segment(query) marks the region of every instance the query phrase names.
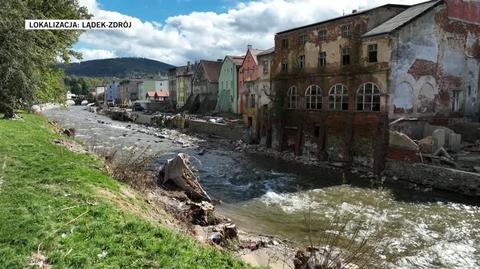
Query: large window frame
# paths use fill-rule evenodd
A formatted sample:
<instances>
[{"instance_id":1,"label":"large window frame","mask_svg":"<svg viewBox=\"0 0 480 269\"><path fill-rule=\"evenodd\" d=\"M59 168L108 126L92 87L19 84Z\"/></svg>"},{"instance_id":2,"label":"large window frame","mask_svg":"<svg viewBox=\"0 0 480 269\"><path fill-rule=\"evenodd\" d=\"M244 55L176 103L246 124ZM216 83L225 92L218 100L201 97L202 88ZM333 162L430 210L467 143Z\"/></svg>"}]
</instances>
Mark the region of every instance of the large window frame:
<instances>
[{"instance_id":1,"label":"large window frame","mask_svg":"<svg viewBox=\"0 0 480 269\"><path fill-rule=\"evenodd\" d=\"M334 111L348 111L349 107L349 101L348 90L346 86L342 84L339 83L332 86L329 91L329 110Z\"/></svg>"},{"instance_id":2,"label":"large window frame","mask_svg":"<svg viewBox=\"0 0 480 269\"><path fill-rule=\"evenodd\" d=\"M298 91L296 86L292 86L288 89L287 96L287 109L292 110L298 109L298 104L299 98Z\"/></svg>"},{"instance_id":3,"label":"large window frame","mask_svg":"<svg viewBox=\"0 0 480 269\"><path fill-rule=\"evenodd\" d=\"M323 100L322 101L323 98L321 88L317 85L311 85L309 86L308 86L305 92L305 109L308 110L322 110Z\"/></svg>"},{"instance_id":4,"label":"large window frame","mask_svg":"<svg viewBox=\"0 0 480 269\"><path fill-rule=\"evenodd\" d=\"M363 84L359 87L357 91L356 102L356 107L357 111L374 112L380 112L380 97L381 95L379 87L375 83L371 82L368 82Z\"/></svg>"}]
</instances>

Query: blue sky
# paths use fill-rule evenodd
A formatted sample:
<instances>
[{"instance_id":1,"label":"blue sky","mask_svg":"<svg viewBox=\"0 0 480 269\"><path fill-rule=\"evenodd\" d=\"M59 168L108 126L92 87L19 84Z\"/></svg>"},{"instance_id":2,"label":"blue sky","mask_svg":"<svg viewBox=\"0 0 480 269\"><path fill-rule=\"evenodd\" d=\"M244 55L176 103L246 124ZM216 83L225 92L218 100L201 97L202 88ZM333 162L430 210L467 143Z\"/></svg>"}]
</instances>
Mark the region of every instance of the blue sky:
<instances>
[{"instance_id":1,"label":"blue sky","mask_svg":"<svg viewBox=\"0 0 480 269\"><path fill-rule=\"evenodd\" d=\"M422 0L294 0L189 0L79 0L80 5L87 7L94 19L132 21L134 28L128 30L88 31L82 34L74 49L82 53L84 60L119 57L141 57L153 59L176 65L186 64L187 61L196 61L202 59L221 59L228 55L244 55L247 45L260 49L267 49L273 46L275 33L284 30L336 17L344 13L348 13L355 9L359 11L388 3L411 4L422 2Z\"/></svg>"},{"instance_id":2,"label":"blue sky","mask_svg":"<svg viewBox=\"0 0 480 269\"><path fill-rule=\"evenodd\" d=\"M204 1L200 0L134 0L136 1L128 0L100 0L97 1L102 9L113 10L148 21L153 21L162 22L169 17L181 14L188 14L195 11L200 12L212 11L215 12L222 12L228 10L228 8L234 7L239 1L231 0L208 0Z\"/></svg>"}]
</instances>

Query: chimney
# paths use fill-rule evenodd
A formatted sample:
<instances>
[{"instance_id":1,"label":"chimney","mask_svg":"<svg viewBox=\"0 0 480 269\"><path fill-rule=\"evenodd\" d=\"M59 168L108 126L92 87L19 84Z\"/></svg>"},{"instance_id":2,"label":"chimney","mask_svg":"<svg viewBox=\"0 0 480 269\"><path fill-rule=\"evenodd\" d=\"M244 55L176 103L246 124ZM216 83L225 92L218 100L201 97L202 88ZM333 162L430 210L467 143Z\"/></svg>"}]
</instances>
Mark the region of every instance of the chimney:
<instances>
[{"instance_id":1,"label":"chimney","mask_svg":"<svg viewBox=\"0 0 480 269\"><path fill-rule=\"evenodd\" d=\"M248 44L247 47L248 50L252 49L252 45Z\"/></svg>"},{"instance_id":2,"label":"chimney","mask_svg":"<svg viewBox=\"0 0 480 269\"><path fill-rule=\"evenodd\" d=\"M355 10L352 10L352 14L356 14L357 13L357 9L353 9Z\"/></svg>"}]
</instances>

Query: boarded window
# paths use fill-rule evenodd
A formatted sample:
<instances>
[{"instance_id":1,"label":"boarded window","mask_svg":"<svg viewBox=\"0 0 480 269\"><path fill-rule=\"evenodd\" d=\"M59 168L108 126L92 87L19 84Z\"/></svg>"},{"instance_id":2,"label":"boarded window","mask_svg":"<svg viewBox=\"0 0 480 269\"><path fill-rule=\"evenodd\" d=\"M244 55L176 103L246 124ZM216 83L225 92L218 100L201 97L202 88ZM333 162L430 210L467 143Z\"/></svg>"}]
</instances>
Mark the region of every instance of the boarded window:
<instances>
[{"instance_id":1,"label":"boarded window","mask_svg":"<svg viewBox=\"0 0 480 269\"><path fill-rule=\"evenodd\" d=\"M373 83L364 83L357 91L357 110L360 111L380 111L380 92L378 86L377 86Z\"/></svg>"},{"instance_id":2,"label":"boarded window","mask_svg":"<svg viewBox=\"0 0 480 269\"><path fill-rule=\"evenodd\" d=\"M295 86L291 86L293 87L290 87L287 93L287 108L290 109L297 109L298 107L298 100L299 98L297 89Z\"/></svg>"},{"instance_id":3,"label":"boarded window","mask_svg":"<svg viewBox=\"0 0 480 269\"><path fill-rule=\"evenodd\" d=\"M377 48L377 44L372 44L368 45L368 59L370 63L376 63L378 61L377 56L378 58Z\"/></svg>"},{"instance_id":4,"label":"boarded window","mask_svg":"<svg viewBox=\"0 0 480 269\"><path fill-rule=\"evenodd\" d=\"M334 111L347 111L349 102L348 96L348 92L347 87L341 84L337 84L333 86L332 86L329 91L329 110Z\"/></svg>"},{"instance_id":5,"label":"boarded window","mask_svg":"<svg viewBox=\"0 0 480 269\"><path fill-rule=\"evenodd\" d=\"M311 85L306 89L305 96L305 108L308 110L321 110L322 108L322 95L320 87L317 85Z\"/></svg>"}]
</instances>

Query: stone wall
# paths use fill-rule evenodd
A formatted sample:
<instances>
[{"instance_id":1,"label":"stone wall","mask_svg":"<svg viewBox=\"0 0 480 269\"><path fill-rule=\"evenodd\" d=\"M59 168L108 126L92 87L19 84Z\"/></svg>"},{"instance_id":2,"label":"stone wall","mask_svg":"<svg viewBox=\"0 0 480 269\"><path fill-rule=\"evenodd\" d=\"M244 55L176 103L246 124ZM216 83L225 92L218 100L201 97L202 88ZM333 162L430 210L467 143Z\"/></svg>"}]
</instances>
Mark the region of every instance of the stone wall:
<instances>
[{"instance_id":1,"label":"stone wall","mask_svg":"<svg viewBox=\"0 0 480 269\"><path fill-rule=\"evenodd\" d=\"M403 180L409 181L418 184L442 190L452 191L470 196L480 196L480 174L462 171L448 168L417 163L414 164L398 161L387 161L385 173L390 176L396 176Z\"/></svg>"},{"instance_id":2,"label":"stone wall","mask_svg":"<svg viewBox=\"0 0 480 269\"><path fill-rule=\"evenodd\" d=\"M205 121L197 120L188 120L188 130L195 133L199 133L203 134L214 135L233 140L238 140L242 139L244 130L242 125L229 125L225 124L213 123Z\"/></svg>"}]
</instances>

